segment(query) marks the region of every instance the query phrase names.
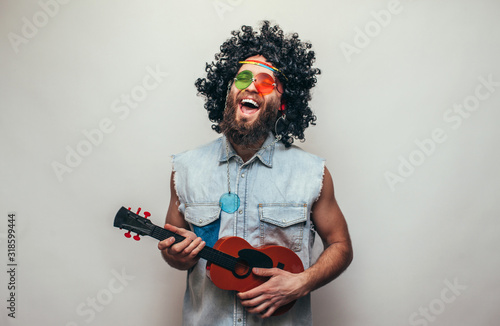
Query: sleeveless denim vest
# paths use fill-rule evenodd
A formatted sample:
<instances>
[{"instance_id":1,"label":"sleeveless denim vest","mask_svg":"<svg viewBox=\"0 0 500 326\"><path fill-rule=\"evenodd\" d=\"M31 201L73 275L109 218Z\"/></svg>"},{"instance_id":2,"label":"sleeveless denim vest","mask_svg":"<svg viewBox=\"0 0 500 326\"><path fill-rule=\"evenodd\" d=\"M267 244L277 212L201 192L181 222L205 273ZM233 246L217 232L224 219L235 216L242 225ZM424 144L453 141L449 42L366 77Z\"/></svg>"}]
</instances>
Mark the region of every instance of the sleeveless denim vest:
<instances>
[{"instance_id":1,"label":"sleeveless denim vest","mask_svg":"<svg viewBox=\"0 0 500 326\"><path fill-rule=\"evenodd\" d=\"M207 246L213 246L217 239L226 236L237 236L243 238L255 247L266 245L280 245L293 250L301 259L306 270L311 264L311 256L315 233L310 219L311 207L320 195L324 169L324 160L294 146L287 148L280 142L273 144L274 136L270 133L262 147L249 161L243 162L230 145L226 149L226 138L222 137L202 147L173 156L174 184L180 202L179 209L194 232L207 242ZM255 315L247 313L240 303L234 291L221 290L214 285L206 275L206 261L202 259L188 272L183 311L183 325L209 326L244 325L312 325L312 316L309 295L297 300L293 308L283 315L262 319ZM231 191L239 195L241 202L239 209L230 215L219 208L219 197L228 191L228 175L227 168L228 156Z\"/></svg>"}]
</instances>

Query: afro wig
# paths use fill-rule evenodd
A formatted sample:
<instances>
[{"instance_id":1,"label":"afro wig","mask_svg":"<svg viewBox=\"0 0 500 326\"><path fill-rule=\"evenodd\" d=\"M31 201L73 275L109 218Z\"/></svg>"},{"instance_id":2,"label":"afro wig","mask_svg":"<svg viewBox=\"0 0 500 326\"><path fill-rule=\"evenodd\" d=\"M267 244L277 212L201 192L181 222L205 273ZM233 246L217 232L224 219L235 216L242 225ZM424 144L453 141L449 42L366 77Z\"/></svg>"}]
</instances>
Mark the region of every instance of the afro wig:
<instances>
[{"instance_id":1,"label":"afro wig","mask_svg":"<svg viewBox=\"0 0 500 326\"><path fill-rule=\"evenodd\" d=\"M315 125L316 118L307 103L311 100L311 89L317 81L316 75L320 74L320 69L311 67L315 60L315 54L310 43L301 41L296 33L286 36L278 25L271 26L269 21L263 21L259 34L250 26L242 26L241 31L236 30L231 33L232 37L222 44L219 53L215 55L215 61L206 65L207 78L198 78L195 84L199 95L205 97L206 102L204 106L208 113L210 121L214 123L211 127L218 133L222 132L219 124L223 118L228 87L233 80L240 67L238 62L255 55L262 55L274 66L279 69L286 78L278 73L275 77L279 79L285 87L282 96L282 101L285 105L286 120L281 119L276 131L281 137L281 141L288 147L293 143L294 138L304 141L304 131L310 124Z\"/></svg>"}]
</instances>

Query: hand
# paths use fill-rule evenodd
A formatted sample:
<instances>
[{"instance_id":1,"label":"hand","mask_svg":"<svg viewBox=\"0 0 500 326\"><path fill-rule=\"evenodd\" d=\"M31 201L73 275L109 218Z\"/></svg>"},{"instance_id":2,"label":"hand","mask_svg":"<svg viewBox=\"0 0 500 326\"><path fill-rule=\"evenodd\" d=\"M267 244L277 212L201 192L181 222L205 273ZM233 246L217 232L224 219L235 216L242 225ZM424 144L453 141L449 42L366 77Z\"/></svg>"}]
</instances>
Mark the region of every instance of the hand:
<instances>
[{"instance_id":1,"label":"hand","mask_svg":"<svg viewBox=\"0 0 500 326\"><path fill-rule=\"evenodd\" d=\"M295 274L276 268L267 269L259 268L253 268L253 273L258 276L269 277L269 280L257 287L245 292L237 293L242 305L251 313L259 314L261 318L265 318L269 317L280 307L309 293L302 288L305 283L305 277L303 273Z\"/></svg>"},{"instance_id":2,"label":"hand","mask_svg":"<svg viewBox=\"0 0 500 326\"><path fill-rule=\"evenodd\" d=\"M165 224L164 228L186 238L182 241L175 244L175 238L171 237L159 242L158 249L161 250L166 261L173 267L182 270L187 270L196 264L199 259L198 254L205 246L206 243L201 238L196 236L196 234L183 228L179 228L169 224Z\"/></svg>"}]
</instances>

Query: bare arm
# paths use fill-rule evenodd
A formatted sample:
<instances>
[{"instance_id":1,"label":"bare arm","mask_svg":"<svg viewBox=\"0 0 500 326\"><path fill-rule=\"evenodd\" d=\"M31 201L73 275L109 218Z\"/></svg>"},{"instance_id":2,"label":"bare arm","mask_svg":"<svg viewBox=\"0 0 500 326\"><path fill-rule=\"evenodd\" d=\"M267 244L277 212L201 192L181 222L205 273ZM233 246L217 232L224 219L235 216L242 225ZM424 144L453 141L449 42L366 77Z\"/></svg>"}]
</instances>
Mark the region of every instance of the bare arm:
<instances>
[{"instance_id":1,"label":"bare arm","mask_svg":"<svg viewBox=\"0 0 500 326\"><path fill-rule=\"evenodd\" d=\"M171 195L169 207L167 212L165 228L173 232L186 237L186 239L174 245L175 238L171 237L159 242L158 247L163 257L168 264L176 269L187 270L196 264L199 259L197 255L205 245L204 241L192 232L188 231L189 227L182 214L178 209L179 201L174 185L174 172L172 172L170 183L170 189Z\"/></svg>"},{"instance_id":2,"label":"bare arm","mask_svg":"<svg viewBox=\"0 0 500 326\"><path fill-rule=\"evenodd\" d=\"M302 273L294 274L276 268L268 269L254 269L254 274L271 277L267 282L249 291L237 294L249 312L261 314L263 318L271 316L278 307L297 299L330 282L340 275L349 265L353 257L351 242L346 222L334 196L333 182L329 171L325 168L323 184L321 195L312 208L312 219L321 238L325 248L316 263Z\"/></svg>"},{"instance_id":3,"label":"bare arm","mask_svg":"<svg viewBox=\"0 0 500 326\"><path fill-rule=\"evenodd\" d=\"M309 292L318 288L328 283L338 277L349 265L353 258L353 254L351 242L346 221L335 198L332 178L327 168L325 168L324 182L321 195L317 202L313 205L312 212L312 219L317 231L323 242L325 249L315 264L304 272L307 276L307 281L306 286Z\"/></svg>"}]
</instances>

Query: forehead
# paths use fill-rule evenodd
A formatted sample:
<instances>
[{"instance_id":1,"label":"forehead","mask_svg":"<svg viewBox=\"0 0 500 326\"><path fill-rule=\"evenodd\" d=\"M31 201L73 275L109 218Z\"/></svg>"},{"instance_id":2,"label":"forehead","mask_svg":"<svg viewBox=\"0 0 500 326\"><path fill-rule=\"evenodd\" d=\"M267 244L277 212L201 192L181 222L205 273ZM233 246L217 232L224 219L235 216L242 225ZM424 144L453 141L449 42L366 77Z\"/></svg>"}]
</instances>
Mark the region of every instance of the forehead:
<instances>
[{"instance_id":1,"label":"forehead","mask_svg":"<svg viewBox=\"0 0 500 326\"><path fill-rule=\"evenodd\" d=\"M238 73L245 70L249 70L255 74L262 73L267 73L274 76L274 72L272 69L264 67L259 65L253 64L242 64L238 71ZM257 56L252 56L247 58L241 61L254 60L255 60L263 62L272 65L272 63L268 62L265 57L264 57L260 55L255 55Z\"/></svg>"}]
</instances>

